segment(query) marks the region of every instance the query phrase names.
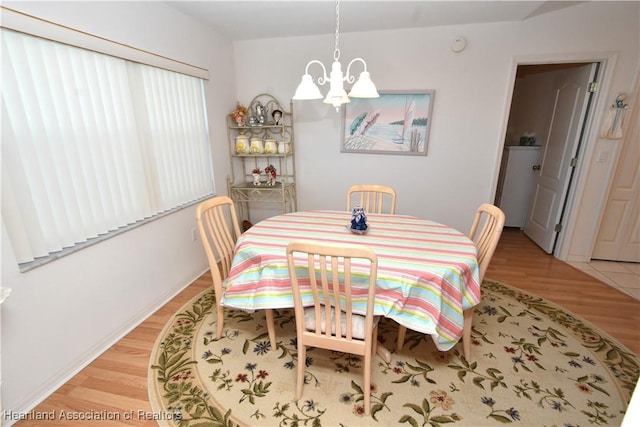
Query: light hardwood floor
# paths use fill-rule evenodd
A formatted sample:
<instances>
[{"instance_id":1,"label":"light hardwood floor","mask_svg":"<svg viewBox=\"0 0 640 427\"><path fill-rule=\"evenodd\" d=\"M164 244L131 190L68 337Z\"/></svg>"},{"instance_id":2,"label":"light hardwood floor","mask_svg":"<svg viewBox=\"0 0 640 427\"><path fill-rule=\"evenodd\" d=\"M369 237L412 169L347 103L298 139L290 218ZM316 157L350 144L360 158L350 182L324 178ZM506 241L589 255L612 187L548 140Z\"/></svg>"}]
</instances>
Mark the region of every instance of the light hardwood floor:
<instances>
[{"instance_id":1,"label":"light hardwood floor","mask_svg":"<svg viewBox=\"0 0 640 427\"><path fill-rule=\"evenodd\" d=\"M34 409L38 412L65 411L85 412L90 411L100 414L120 414L120 421L41 421L23 420L14 424L21 427L30 426L52 427L57 426L117 426L121 425L156 426L158 422L148 418L152 415L147 393L147 370L151 349L158 335L170 317L193 297L211 285L209 274L205 274L79 373ZM509 229L504 232L486 276L491 279L515 286L545 298L562 306L597 326L621 342L636 354L640 356L640 302L620 291L605 284L583 272L546 254L518 230ZM124 421L124 413L133 415L132 420Z\"/></svg>"}]
</instances>

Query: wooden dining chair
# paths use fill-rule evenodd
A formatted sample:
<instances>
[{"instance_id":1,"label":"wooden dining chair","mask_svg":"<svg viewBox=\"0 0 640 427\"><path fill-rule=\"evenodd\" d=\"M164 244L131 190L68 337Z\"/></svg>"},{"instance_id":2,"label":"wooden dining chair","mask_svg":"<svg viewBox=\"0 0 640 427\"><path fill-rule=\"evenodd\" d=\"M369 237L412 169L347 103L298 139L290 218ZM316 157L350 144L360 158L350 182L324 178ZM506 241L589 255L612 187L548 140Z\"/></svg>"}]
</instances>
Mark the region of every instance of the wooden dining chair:
<instances>
[{"instance_id":1,"label":"wooden dining chair","mask_svg":"<svg viewBox=\"0 0 640 427\"><path fill-rule=\"evenodd\" d=\"M216 326L216 339L222 338L224 316L224 312L221 302L226 286L226 282L231 266L236 242L241 233L233 200L226 196L217 196L201 202L197 207L196 220L200 236L209 264L215 292L217 321ZM275 326L272 309L264 311L272 349L276 349L275 334Z\"/></svg>"},{"instance_id":2,"label":"wooden dining chair","mask_svg":"<svg viewBox=\"0 0 640 427\"><path fill-rule=\"evenodd\" d=\"M390 186L367 184L359 184L349 187L347 194L347 210L351 211L354 206L359 206L363 207L366 213L386 213L395 214L396 194L395 190Z\"/></svg>"},{"instance_id":3,"label":"wooden dining chair","mask_svg":"<svg viewBox=\"0 0 640 427\"><path fill-rule=\"evenodd\" d=\"M481 285L500 238L504 226L505 218L504 212L498 207L488 203L484 203L478 208L475 215L470 232L468 236L475 244L477 251L477 260L479 268L479 281ZM463 311L464 318L462 339L463 343L463 351L465 359L470 363L470 351L471 329L474 310L474 306ZM406 332L406 327L400 326L398 331L397 350L400 351L403 345Z\"/></svg>"},{"instance_id":4,"label":"wooden dining chair","mask_svg":"<svg viewBox=\"0 0 640 427\"><path fill-rule=\"evenodd\" d=\"M305 240L296 240L289 243L287 250L287 258L294 298L298 350L297 367L296 400L301 399L306 363L306 347L311 346L358 355L364 358L363 374L364 378L364 406L366 415L370 414L371 400L370 394L372 358L376 351L377 341L378 317L373 316L378 263L376 255L372 249L362 245L336 244ZM369 268L366 284L367 288L354 286L352 267L354 261L367 264ZM364 308L365 315L353 313L353 302L358 300L358 305ZM310 307L304 308L302 293L308 298L312 298ZM296 252L304 257L304 261L293 258ZM310 287L301 292L303 284ZM357 276L364 277L360 270Z\"/></svg>"}]
</instances>

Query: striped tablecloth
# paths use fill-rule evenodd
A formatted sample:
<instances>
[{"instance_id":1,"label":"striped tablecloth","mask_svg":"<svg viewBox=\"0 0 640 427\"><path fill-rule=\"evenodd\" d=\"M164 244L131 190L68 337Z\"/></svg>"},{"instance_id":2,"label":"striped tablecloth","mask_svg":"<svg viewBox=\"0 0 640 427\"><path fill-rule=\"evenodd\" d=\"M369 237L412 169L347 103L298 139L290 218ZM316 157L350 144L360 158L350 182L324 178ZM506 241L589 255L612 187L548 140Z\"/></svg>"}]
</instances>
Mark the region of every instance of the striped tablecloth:
<instances>
[{"instance_id":1,"label":"striped tablecloth","mask_svg":"<svg viewBox=\"0 0 640 427\"><path fill-rule=\"evenodd\" d=\"M250 311L269 308L292 308L293 304L286 257L286 246L293 239L315 239L328 242L364 244L372 248L378 256L378 276L374 314L390 318L410 329L432 335L438 349L444 351L451 349L462 336L463 310L478 304L480 300L479 270L474 243L460 232L445 225L411 216L401 215L367 214L369 230L365 235L354 234L349 230L351 212L316 210L279 215L257 223L238 239L222 305Z\"/></svg>"}]
</instances>

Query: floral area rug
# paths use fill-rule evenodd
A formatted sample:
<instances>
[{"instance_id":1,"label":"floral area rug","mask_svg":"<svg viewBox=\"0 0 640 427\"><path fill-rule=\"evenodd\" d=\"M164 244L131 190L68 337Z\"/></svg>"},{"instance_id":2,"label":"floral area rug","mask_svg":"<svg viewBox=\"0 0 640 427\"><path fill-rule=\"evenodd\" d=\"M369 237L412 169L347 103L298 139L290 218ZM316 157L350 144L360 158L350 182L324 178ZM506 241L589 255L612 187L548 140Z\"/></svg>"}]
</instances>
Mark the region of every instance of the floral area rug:
<instances>
[{"instance_id":1,"label":"floral area rug","mask_svg":"<svg viewBox=\"0 0 640 427\"><path fill-rule=\"evenodd\" d=\"M150 401L160 424L175 426L403 426L496 426L507 424L526 426L567 426L620 425L639 374L638 358L622 345L582 319L543 299L498 282L484 280L482 302L476 307L472 336L472 362L463 358L461 341L449 352L438 352L430 336L408 331L404 350L392 353L390 364L374 357L372 372L372 409L370 417L363 414L362 361L359 357L318 349L308 350L302 400L294 401L297 357L293 310L275 311L278 347L271 350L262 311L254 314L226 309L223 339L214 340L215 304L213 291L206 291L182 308L167 325L159 337L150 361L149 376ZM378 340L390 349L395 349L397 326L394 321L382 320Z\"/></svg>"}]
</instances>

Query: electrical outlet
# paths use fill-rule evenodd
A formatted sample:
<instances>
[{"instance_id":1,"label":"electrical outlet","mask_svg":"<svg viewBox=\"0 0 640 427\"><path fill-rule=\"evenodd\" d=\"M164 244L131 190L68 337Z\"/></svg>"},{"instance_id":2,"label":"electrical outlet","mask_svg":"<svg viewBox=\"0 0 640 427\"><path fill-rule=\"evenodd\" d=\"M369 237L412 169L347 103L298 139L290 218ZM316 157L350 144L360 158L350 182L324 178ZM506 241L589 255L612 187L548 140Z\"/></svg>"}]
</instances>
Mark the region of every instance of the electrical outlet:
<instances>
[{"instance_id":1,"label":"electrical outlet","mask_svg":"<svg viewBox=\"0 0 640 427\"><path fill-rule=\"evenodd\" d=\"M192 241L197 241L198 239L197 229L196 228L192 228L191 231L191 235Z\"/></svg>"}]
</instances>

